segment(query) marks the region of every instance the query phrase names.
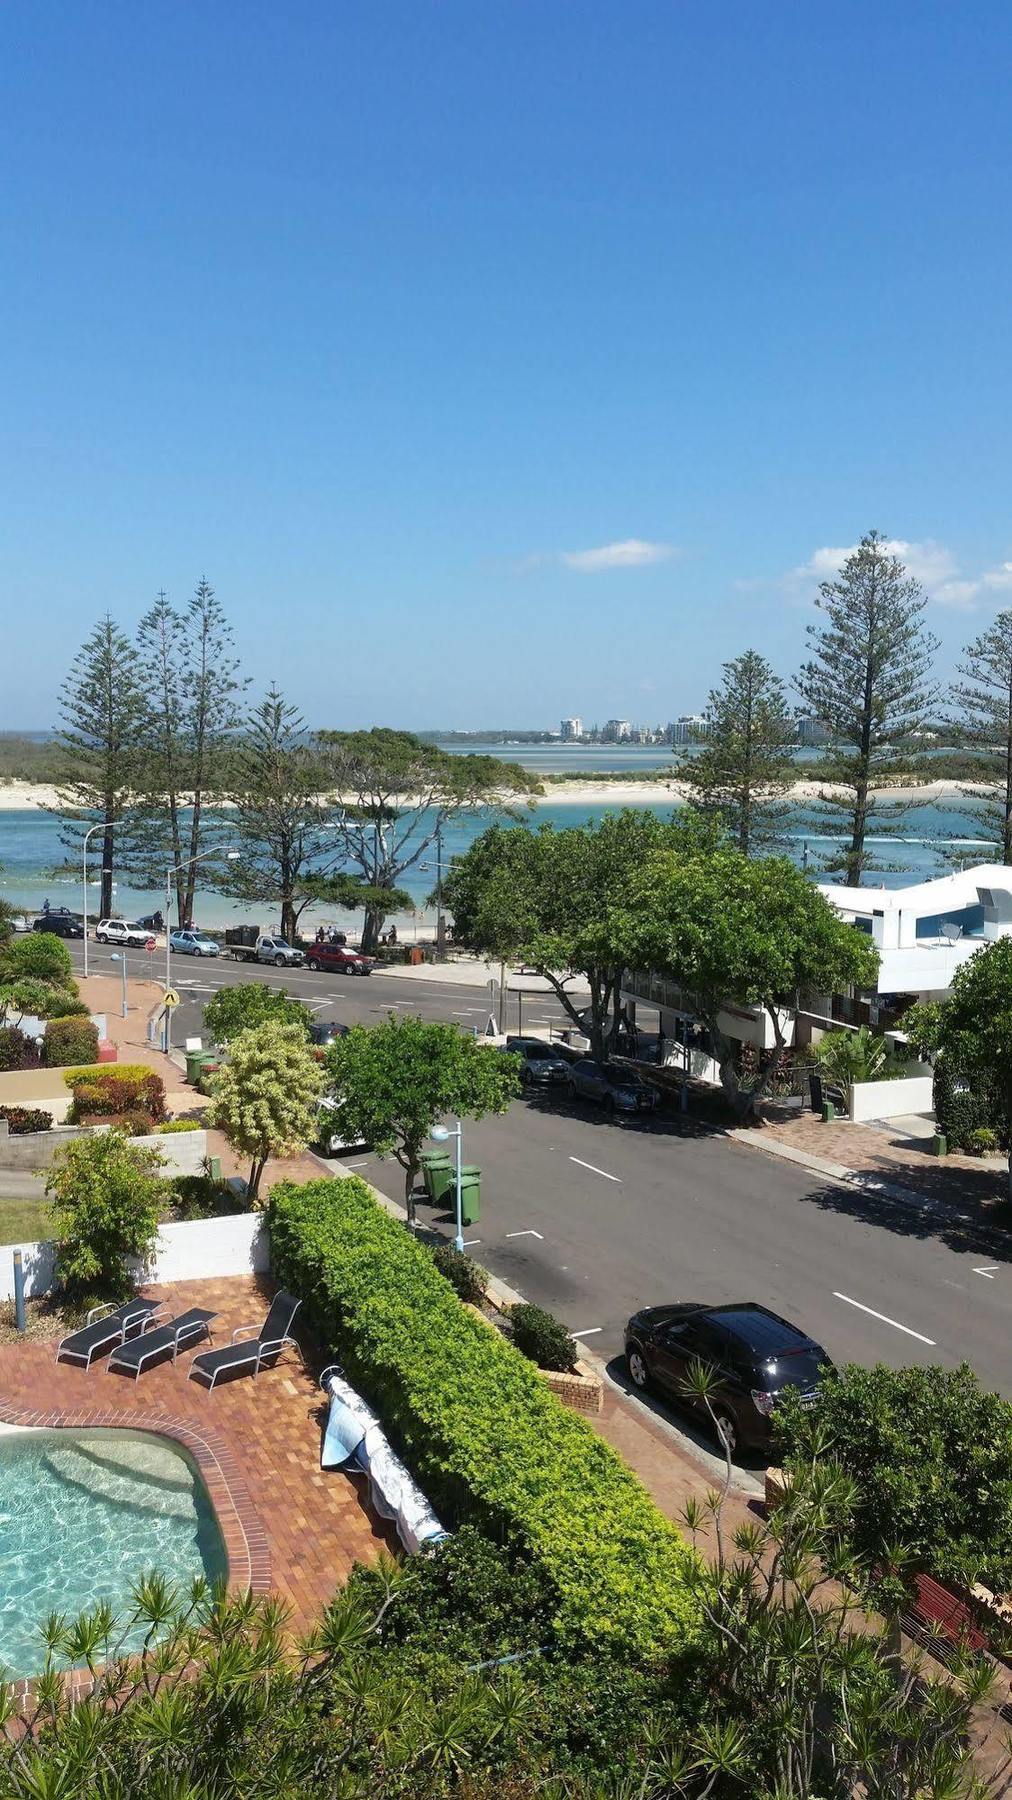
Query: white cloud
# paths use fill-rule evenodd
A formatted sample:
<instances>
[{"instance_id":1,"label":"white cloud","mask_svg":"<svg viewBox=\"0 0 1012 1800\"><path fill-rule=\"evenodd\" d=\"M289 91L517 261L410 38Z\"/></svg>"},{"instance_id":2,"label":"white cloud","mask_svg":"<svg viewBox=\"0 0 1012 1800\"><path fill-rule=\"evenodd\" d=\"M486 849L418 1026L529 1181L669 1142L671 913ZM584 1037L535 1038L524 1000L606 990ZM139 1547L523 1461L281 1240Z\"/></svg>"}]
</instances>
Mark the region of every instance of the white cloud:
<instances>
[{"instance_id":1,"label":"white cloud","mask_svg":"<svg viewBox=\"0 0 1012 1800\"><path fill-rule=\"evenodd\" d=\"M606 570L645 567L669 560L678 554L676 546L632 538L585 550L560 552L559 559L567 568L584 573L594 573Z\"/></svg>"},{"instance_id":2,"label":"white cloud","mask_svg":"<svg viewBox=\"0 0 1012 1800\"><path fill-rule=\"evenodd\" d=\"M909 575L920 582L930 599L937 604L958 609L972 608L983 590L1012 590L1012 562L1006 562L975 577L964 576L954 554L948 547L934 540L913 541L896 539L886 541L882 548L902 561ZM792 569L782 579L782 588L796 600L807 599L813 586L838 574L844 562L859 546L853 545L845 548L824 546L815 550L807 562Z\"/></svg>"},{"instance_id":3,"label":"white cloud","mask_svg":"<svg viewBox=\"0 0 1012 1800\"><path fill-rule=\"evenodd\" d=\"M994 569L986 571L982 578L982 585L988 589L1000 591L1012 589L1012 561L1006 561Z\"/></svg>"}]
</instances>

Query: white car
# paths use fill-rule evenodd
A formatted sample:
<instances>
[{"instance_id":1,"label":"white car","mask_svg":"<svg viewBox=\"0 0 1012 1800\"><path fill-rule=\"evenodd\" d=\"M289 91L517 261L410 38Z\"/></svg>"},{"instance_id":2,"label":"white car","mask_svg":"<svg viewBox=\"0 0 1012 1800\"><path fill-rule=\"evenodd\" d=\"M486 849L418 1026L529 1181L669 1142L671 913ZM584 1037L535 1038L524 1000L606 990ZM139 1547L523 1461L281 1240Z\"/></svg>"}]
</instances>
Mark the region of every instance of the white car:
<instances>
[{"instance_id":1,"label":"white car","mask_svg":"<svg viewBox=\"0 0 1012 1800\"><path fill-rule=\"evenodd\" d=\"M141 948L154 945L155 937L151 930L137 923L124 921L119 919L105 919L98 922L95 935L98 942Z\"/></svg>"},{"instance_id":2,"label":"white car","mask_svg":"<svg viewBox=\"0 0 1012 1800\"><path fill-rule=\"evenodd\" d=\"M183 929L170 932L170 944L172 953L190 954L200 957L206 956L217 957L220 953L220 947L216 941L197 929Z\"/></svg>"}]
</instances>

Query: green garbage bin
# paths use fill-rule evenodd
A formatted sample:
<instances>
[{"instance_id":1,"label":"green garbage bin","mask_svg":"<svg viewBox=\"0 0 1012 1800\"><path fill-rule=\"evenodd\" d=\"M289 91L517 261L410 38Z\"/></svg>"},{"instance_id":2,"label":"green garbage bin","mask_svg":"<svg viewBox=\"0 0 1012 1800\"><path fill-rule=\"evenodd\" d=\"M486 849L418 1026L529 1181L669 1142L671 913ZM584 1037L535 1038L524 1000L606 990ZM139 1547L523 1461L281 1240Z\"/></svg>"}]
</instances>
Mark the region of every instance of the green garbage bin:
<instances>
[{"instance_id":1,"label":"green garbage bin","mask_svg":"<svg viewBox=\"0 0 1012 1800\"><path fill-rule=\"evenodd\" d=\"M434 1205L446 1204L451 1206L455 1182L455 1165L448 1157L445 1165L441 1164L429 1170L427 1179L430 1199Z\"/></svg>"},{"instance_id":2,"label":"green garbage bin","mask_svg":"<svg viewBox=\"0 0 1012 1800\"><path fill-rule=\"evenodd\" d=\"M477 1224L480 1220L480 1169L474 1166L467 1166L461 1173L461 1222L465 1227Z\"/></svg>"},{"instance_id":3,"label":"green garbage bin","mask_svg":"<svg viewBox=\"0 0 1012 1800\"><path fill-rule=\"evenodd\" d=\"M187 1051L185 1056L186 1066L186 1080L192 1085L197 1085L204 1064L215 1060L211 1053L202 1049L195 1051Z\"/></svg>"},{"instance_id":4,"label":"green garbage bin","mask_svg":"<svg viewBox=\"0 0 1012 1800\"><path fill-rule=\"evenodd\" d=\"M437 1176L444 1176L448 1171L452 1179L453 1161L447 1152L427 1152L422 1154L420 1160L426 1192L430 1202L434 1203L437 1197L435 1185Z\"/></svg>"}]
</instances>

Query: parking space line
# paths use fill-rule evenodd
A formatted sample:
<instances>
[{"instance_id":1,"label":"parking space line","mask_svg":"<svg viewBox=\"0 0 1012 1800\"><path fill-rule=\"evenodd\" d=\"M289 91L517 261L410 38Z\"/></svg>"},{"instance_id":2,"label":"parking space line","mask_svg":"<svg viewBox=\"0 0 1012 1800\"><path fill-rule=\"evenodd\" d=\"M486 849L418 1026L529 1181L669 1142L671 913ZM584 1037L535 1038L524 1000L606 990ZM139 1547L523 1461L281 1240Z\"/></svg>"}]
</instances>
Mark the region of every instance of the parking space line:
<instances>
[{"instance_id":1,"label":"parking space line","mask_svg":"<svg viewBox=\"0 0 1012 1800\"><path fill-rule=\"evenodd\" d=\"M597 1326L592 1328L585 1328L579 1331L572 1331L568 1334L575 1339L581 1339L587 1336L600 1334L605 1329Z\"/></svg>"},{"instance_id":2,"label":"parking space line","mask_svg":"<svg viewBox=\"0 0 1012 1800\"><path fill-rule=\"evenodd\" d=\"M879 1320L931 1347L935 1347L935 1341L893 1319L888 1316L884 1315L844 1294L833 1291L834 1297Z\"/></svg>"},{"instance_id":3,"label":"parking space line","mask_svg":"<svg viewBox=\"0 0 1012 1800\"><path fill-rule=\"evenodd\" d=\"M543 1236L540 1232L532 1228L524 1230L510 1232L505 1234L506 1238L514 1238L527 1235L531 1235L544 1242Z\"/></svg>"},{"instance_id":4,"label":"parking space line","mask_svg":"<svg viewBox=\"0 0 1012 1800\"><path fill-rule=\"evenodd\" d=\"M590 1171L601 1176L606 1179L621 1184L621 1178L609 1173L574 1156L570 1156L569 1160Z\"/></svg>"}]
</instances>

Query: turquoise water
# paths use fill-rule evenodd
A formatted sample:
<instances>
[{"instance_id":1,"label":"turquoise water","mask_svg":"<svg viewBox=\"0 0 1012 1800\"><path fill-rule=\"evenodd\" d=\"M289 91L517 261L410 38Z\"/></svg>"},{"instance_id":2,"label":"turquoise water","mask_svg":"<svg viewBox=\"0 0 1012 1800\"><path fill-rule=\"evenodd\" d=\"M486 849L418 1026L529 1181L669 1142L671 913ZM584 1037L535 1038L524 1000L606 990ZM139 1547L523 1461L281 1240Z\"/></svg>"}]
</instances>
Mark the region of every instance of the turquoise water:
<instances>
[{"instance_id":1,"label":"turquoise water","mask_svg":"<svg viewBox=\"0 0 1012 1800\"><path fill-rule=\"evenodd\" d=\"M11 1676L37 1673L45 1659L37 1627L54 1611L71 1619L104 1600L119 1614L128 1609L131 1585L152 1569L185 1586L197 1575L213 1580L227 1573L226 1553L205 1484L187 1456L168 1441L136 1432L75 1432L65 1431L0 1432L0 1663ZM142 1633L124 1647L135 1648Z\"/></svg>"}]
</instances>

